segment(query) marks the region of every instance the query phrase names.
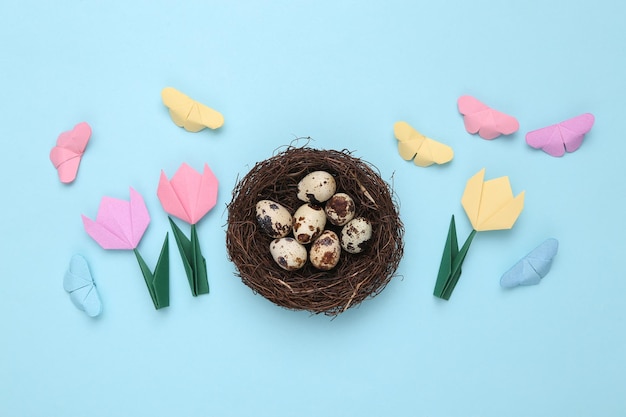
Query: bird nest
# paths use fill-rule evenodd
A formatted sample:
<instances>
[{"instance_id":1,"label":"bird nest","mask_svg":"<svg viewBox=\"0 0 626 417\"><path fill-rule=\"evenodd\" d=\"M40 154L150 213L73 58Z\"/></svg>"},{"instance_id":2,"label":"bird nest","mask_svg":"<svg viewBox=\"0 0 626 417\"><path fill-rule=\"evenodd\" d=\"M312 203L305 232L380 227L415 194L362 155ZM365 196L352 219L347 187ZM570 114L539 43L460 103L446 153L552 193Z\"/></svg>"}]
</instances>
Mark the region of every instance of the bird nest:
<instances>
[{"instance_id":1,"label":"bird nest","mask_svg":"<svg viewBox=\"0 0 626 417\"><path fill-rule=\"evenodd\" d=\"M254 291L277 305L294 310L301 310L335 316L382 291L394 275L403 254L403 242L404 228L399 216L397 206L389 186L368 163L351 155L349 151L319 150L306 147L291 147L266 160L259 162L238 183L233 191L232 200L228 206L228 223L226 241L229 259L234 263L243 282ZM371 222L373 230L372 238L363 253L352 254L342 251L339 263L334 269L327 271L316 270L309 262L301 269L294 271L283 270L274 261L268 249L272 239L261 231L256 219L256 205L259 200L268 199L283 204L292 214L303 202L297 199L298 182L311 171L328 171L335 177L338 192L345 192L353 197L356 207L356 216L363 216ZM332 230L334 226L328 223L326 228ZM334 228L338 235L341 228Z\"/></svg>"}]
</instances>

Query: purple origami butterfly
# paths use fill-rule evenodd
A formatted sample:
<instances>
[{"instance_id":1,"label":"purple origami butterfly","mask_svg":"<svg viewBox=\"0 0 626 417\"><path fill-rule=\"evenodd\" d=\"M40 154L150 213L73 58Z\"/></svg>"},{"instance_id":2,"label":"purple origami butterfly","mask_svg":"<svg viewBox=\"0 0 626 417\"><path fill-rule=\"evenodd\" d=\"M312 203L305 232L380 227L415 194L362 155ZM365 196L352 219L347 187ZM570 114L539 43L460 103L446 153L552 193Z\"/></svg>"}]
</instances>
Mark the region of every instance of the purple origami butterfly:
<instances>
[{"instance_id":1,"label":"purple origami butterfly","mask_svg":"<svg viewBox=\"0 0 626 417\"><path fill-rule=\"evenodd\" d=\"M554 157L562 157L566 152L574 152L581 146L584 136L592 128L595 118L591 113L586 113L553 125L526 133L526 141L531 147L542 150Z\"/></svg>"}]
</instances>

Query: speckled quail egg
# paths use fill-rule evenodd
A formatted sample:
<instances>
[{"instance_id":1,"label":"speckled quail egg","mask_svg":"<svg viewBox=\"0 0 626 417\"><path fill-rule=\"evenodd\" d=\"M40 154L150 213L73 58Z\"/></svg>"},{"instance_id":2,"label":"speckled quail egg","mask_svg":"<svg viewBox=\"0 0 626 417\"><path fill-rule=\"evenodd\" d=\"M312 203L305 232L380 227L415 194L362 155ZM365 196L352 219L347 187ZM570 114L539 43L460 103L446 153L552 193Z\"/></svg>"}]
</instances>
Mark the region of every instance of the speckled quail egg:
<instances>
[{"instance_id":1,"label":"speckled quail egg","mask_svg":"<svg viewBox=\"0 0 626 417\"><path fill-rule=\"evenodd\" d=\"M353 219L345 225L343 227L341 233L341 247L348 252L354 254L362 252L366 247L372 236L372 226L370 221L362 217L358 217Z\"/></svg>"},{"instance_id":2,"label":"speckled quail egg","mask_svg":"<svg viewBox=\"0 0 626 417\"><path fill-rule=\"evenodd\" d=\"M310 203L306 203L297 209L293 216L293 234L297 241L302 244L307 244L311 242L321 234L325 227L326 223L326 216L323 208Z\"/></svg>"},{"instance_id":3,"label":"speckled quail egg","mask_svg":"<svg viewBox=\"0 0 626 417\"><path fill-rule=\"evenodd\" d=\"M270 200L260 200L256 205L256 216L259 226L264 233L274 238L286 237L291 231L293 222L292 216L286 208L280 204Z\"/></svg>"},{"instance_id":4,"label":"speckled quail egg","mask_svg":"<svg viewBox=\"0 0 626 417\"><path fill-rule=\"evenodd\" d=\"M336 182L333 176L329 173L325 171L314 171L302 178L298 184L297 198L302 201L307 202L311 202L315 204L320 204L328 200L336 191Z\"/></svg>"},{"instance_id":5,"label":"speckled quail egg","mask_svg":"<svg viewBox=\"0 0 626 417\"><path fill-rule=\"evenodd\" d=\"M339 239L336 233L330 230L325 230L312 244L310 250L309 257L312 264L315 268L326 271L335 267L339 261L341 252L341 248Z\"/></svg>"},{"instance_id":6,"label":"speckled quail egg","mask_svg":"<svg viewBox=\"0 0 626 417\"><path fill-rule=\"evenodd\" d=\"M307 251L305 247L297 242L294 238L289 237L277 238L270 243L270 252L275 262L282 268L289 271L300 269L306 264L307 258Z\"/></svg>"},{"instance_id":7,"label":"speckled quail egg","mask_svg":"<svg viewBox=\"0 0 626 417\"><path fill-rule=\"evenodd\" d=\"M356 209L354 201L348 194L342 193L336 193L326 202L325 211L327 218L333 225L340 226L344 225L354 218Z\"/></svg>"}]
</instances>

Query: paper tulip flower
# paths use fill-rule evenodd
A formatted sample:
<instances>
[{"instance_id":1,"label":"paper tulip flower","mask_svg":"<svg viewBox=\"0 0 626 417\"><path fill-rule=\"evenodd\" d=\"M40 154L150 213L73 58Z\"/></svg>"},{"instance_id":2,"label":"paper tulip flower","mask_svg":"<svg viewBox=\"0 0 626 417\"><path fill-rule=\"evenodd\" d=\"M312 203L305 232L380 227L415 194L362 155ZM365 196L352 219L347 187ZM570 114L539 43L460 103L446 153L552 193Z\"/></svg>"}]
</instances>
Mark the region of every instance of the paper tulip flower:
<instances>
[{"instance_id":1,"label":"paper tulip flower","mask_svg":"<svg viewBox=\"0 0 626 417\"><path fill-rule=\"evenodd\" d=\"M166 237L154 272L150 271L137 249L140 242L150 222L150 217L142 196L132 188L130 188L130 200L126 201L106 196L102 198L95 221L83 215L82 216L84 227L87 233L104 249L123 250L133 250L136 256L149 291L156 309L169 306L169 271L168 238Z\"/></svg>"},{"instance_id":2,"label":"paper tulip flower","mask_svg":"<svg viewBox=\"0 0 626 417\"><path fill-rule=\"evenodd\" d=\"M130 187L130 201L126 201L106 196L102 198L95 222L82 214L83 223L86 231L103 249L120 249L124 250L135 249L138 245L146 229L150 222L150 217L143 199L141 195Z\"/></svg>"},{"instance_id":3,"label":"paper tulip flower","mask_svg":"<svg viewBox=\"0 0 626 417\"><path fill-rule=\"evenodd\" d=\"M202 255L197 233L196 225L215 205L217 200L218 184L217 179L206 163L202 174L196 171L184 162L170 181L162 170L157 193L164 210L169 214L191 224L191 237L187 238L170 216L169 219L186 272L192 293L195 296L209 292L209 288L206 267L206 260Z\"/></svg>"},{"instance_id":4,"label":"paper tulip flower","mask_svg":"<svg viewBox=\"0 0 626 417\"><path fill-rule=\"evenodd\" d=\"M509 181L508 177L501 177L484 182L485 169L483 169L468 180L462 199L462 205L475 231L481 231L511 229L523 209L524 199L525 192L521 192L518 196L514 197Z\"/></svg>"},{"instance_id":5,"label":"paper tulip flower","mask_svg":"<svg viewBox=\"0 0 626 417\"><path fill-rule=\"evenodd\" d=\"M452 217L436 283L434 291L434 296L447 300L449 299L457 283L461 273L461 266L477 231L484 231L508 229L512 228L523 209L525 192L521 192L518 196L514 197L511 188L508 177L502 177L487 181L484 181L485 168L468 180L462 199L462 205L472 225L473 230L459 251L454 216Z\"/></svg>"}]
</instances>

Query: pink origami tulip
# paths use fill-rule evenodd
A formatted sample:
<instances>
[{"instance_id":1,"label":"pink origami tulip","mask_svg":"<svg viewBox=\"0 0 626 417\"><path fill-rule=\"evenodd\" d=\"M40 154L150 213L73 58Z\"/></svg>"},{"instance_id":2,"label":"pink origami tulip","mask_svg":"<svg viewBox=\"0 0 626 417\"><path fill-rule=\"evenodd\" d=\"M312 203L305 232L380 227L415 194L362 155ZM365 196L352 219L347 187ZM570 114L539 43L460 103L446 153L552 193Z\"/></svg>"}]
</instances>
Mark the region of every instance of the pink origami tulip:
<instances>
[{"instance_id":1,"label":"pink origami tulip","mask_svg":"<svg viewBox=\"0 0 626 417\"><path fill-rule=\"evenodd\" d=\"M104 249L112 249L133 250L135 254L154 305L155 309L158 309L169 306L169 247L167 234L154 272L150 270L137 248L150 222L150 217L142 196L131 187L130 192L130 201L121 200L109 197L102 197L95 222L82 214L84 227L87 233Z\"/></svg>"},{"instance_id":2,"label":"pink origami tulip","mask_svg":"<svg viewBox=\"0 0 626 417\"><path fill-rule=\"evenodd\" d=\"M131 187L130 190L130 201L121 200L106 196L102 198L95 222L83 215L82 216L84 227L87 233L104 249L124 249L128 250L135 249L138 245L150 221L150 217L146 206L142 196Z\"/></svg>"},{"instance_id":3,"label":"pink origami tulip","mask_svg":"<svg viewBox=\"0 0 626 417\"><path fill-rule=\"evenodd\" d=\"M185 163L183 163L170 181L162 170L161 173L157 194L165 211L169 214L179 218L192 225L198 223L204 215L214 207L217 201L218 183L217 179L206 163L202 175Z\"/></svg>"},{"instance_id":4,"label":"pink origami tulip","mask_svg":"<svg viewBox=\"0 0 626 417\"><path fill-rule=\"evenodd\" d=\"M165 211L169 214L191 224L191 234L189 239L185 235L171 218L169 219L185 269L193 296L209 293L209 288L206 267L206 260L202 254L197 232L196 224L215 206L217 200L218 182L208 165L204 164L204 172L200 174L184 162L170 181L162 170L161 174L157 194Z\"/></svg>"}]
</instances>

